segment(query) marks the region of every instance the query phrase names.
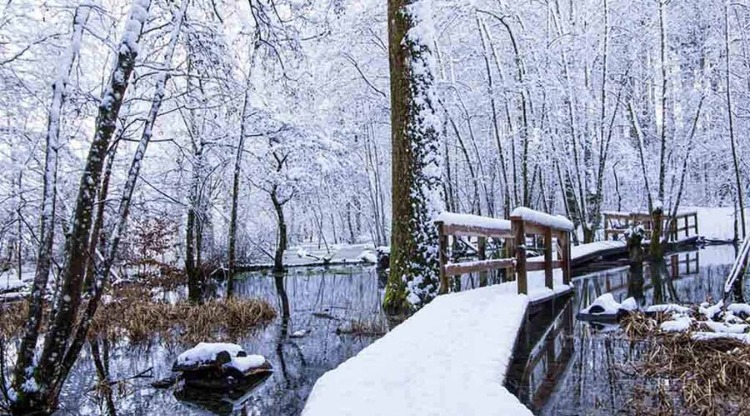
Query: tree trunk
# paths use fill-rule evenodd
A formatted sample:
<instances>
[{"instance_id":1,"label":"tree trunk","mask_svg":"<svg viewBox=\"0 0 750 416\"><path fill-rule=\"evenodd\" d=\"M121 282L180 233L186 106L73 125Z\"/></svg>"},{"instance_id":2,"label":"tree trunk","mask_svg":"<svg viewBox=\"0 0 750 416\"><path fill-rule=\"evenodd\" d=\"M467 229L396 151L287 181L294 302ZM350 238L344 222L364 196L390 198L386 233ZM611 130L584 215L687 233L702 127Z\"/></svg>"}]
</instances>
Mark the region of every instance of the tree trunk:
<instances>
[{"instance_id":1,"label":"tree trunk","mask_svg":"<svg viewBox=\"0 0 750 416\"><path fill-rule=\"evenodd\" d=\"M137 45L145 23L150 5L150 0L136 0L133 4L126 29L118 48L119 53L107 86L102 97L96 122L96 129L86 161L80 183L69 234L66 240L64 267L60 274L60 288L55 299L54 312L45 339L38 366L27 362L27 366L20 366L14 381L17 398L11 405L14 414L51 413L57 407L59 392L69 369L57 364L65 355L82 300L82 291L87 260L93 213L97 186L100 182L104 161L117 121L129 80L135 65ZM29 320L35 319L39 311L29 310ZM37 388L33 389L24 388L35 381Z\"/></svg>"},{"instance_id":2,"label":"tree trunk","mask_svg":"<svg viewBox=\"0 0 750 416\"><path fill-rule=\"evenodd\" d=\"M737 198L739 206L740 222L743 240L746 235L746 228L744 204L743 189L741 179L740 167L735 136L734 119L732 109L732 103L730 69L730 55L729 22L728 18L729 10L729 4L727 4L725 10L725 35L726 83L726 99L727 105L729 134L730 138L734 169Z\"/></svg>"},{"instance_id":3,"label":"tree trunk","mask_svg":"<svg viewBox=\"0 0 750 416\"><path fill-rule=\"evenodd\" d=\"M45 161L45 166L41 207L42 211L40 222L39 243L35 275L30 299L29 316L24 327L23 337L18 352L14 376L14 389L18 390L26 380L28 375L24 373L32 362L36 347L43 315L43 300L48 282L52 261L52 251L54 239L54 220L56 208L57 155L59 142L60 119L66 96L66 90L70 73L78 55L84 26L88 19L90 8L85 6L76 9L73 32L68 50L65 55L57 79L53 85L53 95L48 118L48 129L46 138Z\"/></svg>"},{"instance_id":4,"label":"tree trunk","mask_svg":"<svg viewBox=\"0 0 750 416\"><path fill-rule=\"evenodd\" d=\"M271 196L272 202L277 216L278 226L278 235L277 246L274 257L274 266L273 271L276 273L281 273L284 271L283 258L284 253L288 247L287 227L283 210L283 202L279 200L277 193L278 188L275 184L272 189Z\"/></svg>"},{"instance_id":5,"label":"tree trunk","mask_svg":"<svg viewBox=\"0 0 750 416\"><path fill-rule=\"evenodd\" d=\"M391 269L386 289L384 308L391 316L405 314L424 305L434 297L438 290L438 245L437 232L432 220L441 207L443 198L439 197L441 168L439 158L439 138L440 124L437 120L435 109L437 101L432 92L434 79L430 68L431 54L428 46L433 42L418 35L429 32L424 26L430 25L430 0L388 0L390 78L391 82L392 179L392 206Z\"/></svg>"}]
</instances>

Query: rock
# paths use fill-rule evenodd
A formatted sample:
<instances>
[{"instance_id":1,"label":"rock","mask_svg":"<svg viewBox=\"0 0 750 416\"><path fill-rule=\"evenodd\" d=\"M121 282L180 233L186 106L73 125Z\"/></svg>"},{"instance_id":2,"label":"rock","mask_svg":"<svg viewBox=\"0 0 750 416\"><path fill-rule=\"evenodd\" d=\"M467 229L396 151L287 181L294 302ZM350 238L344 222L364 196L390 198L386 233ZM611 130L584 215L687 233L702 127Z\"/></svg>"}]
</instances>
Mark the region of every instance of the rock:
<instances>
[{"instance_id":1,"label":"rock","mask_svg":"<svg viewBox=\"0 0 750 416\"><path fill-rule=\"evenodd\" d=\"M226 343L201 343L179 355L173 366L173 371L180 372L185 384L192 387L212 389L229 389L245 383L250 379L272 371L272 365L262 355L248 355L239 345Z\"/></svg>"}]
</instances>

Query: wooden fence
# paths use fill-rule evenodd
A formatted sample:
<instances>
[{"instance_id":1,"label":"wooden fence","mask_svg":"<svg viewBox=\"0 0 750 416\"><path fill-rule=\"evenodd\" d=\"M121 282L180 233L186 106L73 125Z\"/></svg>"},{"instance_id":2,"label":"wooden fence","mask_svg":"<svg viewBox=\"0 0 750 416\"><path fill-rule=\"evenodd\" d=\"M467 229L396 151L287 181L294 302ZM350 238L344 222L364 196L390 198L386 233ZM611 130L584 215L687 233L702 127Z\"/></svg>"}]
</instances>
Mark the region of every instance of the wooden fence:
<instances>
[{"instance_id":1,"label":"wooden fence","mask_svg":"<svg viewBox=\"0 0 750 416\"><path fill-rule=\"evenodd\" d=\"M604 224L605 240L616 239L628 229L634 226L639 225L643 226L646 240L651 238L654 223L651 215L646 213L603 212ZM673 218L669 215L664 215L663 230L669 230L669 242L677 242L682 237L686 238L691 237L690 230L694 231L693 236L698 236L698 220L696 212L679 213L679 214Z\"/></svg>"},{"instance_id":2,"label":"wooden fence","mask_svg":"<svg viewBox=\"0 0 750 416\"><path fill-rule=\"evenodd\" d=\"M553 269L562 268L563 284L570 284L570 228L566 225L561 226L561 218L525 209L516 209L509 221L476 216L445 213L438 218L436 225L438 229L440 245L440 293L447 293L449 289L449 277L473 273L484 273L494 270L505 270L507 275L516 278L519 293L528 294L528 272L537 271L545 271L545 287L553 289ZM449 254L450 240L463 237L476 238L477 260L465 262L453 262ZM527 243L530 238L543 238L542 260L527 259ZM502 258L487 259L486 250L488 239L496 239L502 247Z\"/></svg>"}]
</instances>

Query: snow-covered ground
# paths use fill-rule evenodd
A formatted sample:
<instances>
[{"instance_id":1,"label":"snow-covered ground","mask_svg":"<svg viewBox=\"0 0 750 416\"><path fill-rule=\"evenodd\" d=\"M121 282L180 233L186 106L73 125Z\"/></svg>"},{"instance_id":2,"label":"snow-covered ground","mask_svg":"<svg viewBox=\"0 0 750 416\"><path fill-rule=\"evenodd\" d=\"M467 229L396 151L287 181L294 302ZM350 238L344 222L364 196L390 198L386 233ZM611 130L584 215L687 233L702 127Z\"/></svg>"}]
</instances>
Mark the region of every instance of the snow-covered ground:
<instances>
[{"instance_id":1,"label":"snow-covered ground","mask_svg":"<svg viewBox=\"0 0 750 416\"><path fill-rule=\"evenodd\" d=\"M21 291L23 289L30 286L33 281L35 273L34 266L22 270L21 279L19 280L16 269L10 269L4 272L0 272L0 293Z\"/></svg>"},{"instance_id":2,"label":"snow-covered ground","mask_svg":"<svg viewBox=\"0 0 750 416\"><path fill-rule=\"evenodd\" d=\"M544 275L541 271L529 274L530 296L518 295L515 282L507 283L439 297L380 339L349 360L324 375L316 382L303 411L303 416L375 415L522 415L531 413L503 384L512 355L517 334L523 321L528 303L570 288L562 284L561 273L556 269L554 291L544 288Z\"/></svg>"},{"instance_id":3,"label":"snow-covered ground","mask_svg":"<svg viewBox=\"0 0 750 416\"><path fill-rule=\"evenodd\" d=\"M714 207L710 208L702 207L685 207L680 211L689 212L696 212L698 215L699 234L707 239L728 240L732 239L734 235L734 207ZM745 209L746 223L749 230L750 228L750 209Z\"/></svg>"}]
</instances>

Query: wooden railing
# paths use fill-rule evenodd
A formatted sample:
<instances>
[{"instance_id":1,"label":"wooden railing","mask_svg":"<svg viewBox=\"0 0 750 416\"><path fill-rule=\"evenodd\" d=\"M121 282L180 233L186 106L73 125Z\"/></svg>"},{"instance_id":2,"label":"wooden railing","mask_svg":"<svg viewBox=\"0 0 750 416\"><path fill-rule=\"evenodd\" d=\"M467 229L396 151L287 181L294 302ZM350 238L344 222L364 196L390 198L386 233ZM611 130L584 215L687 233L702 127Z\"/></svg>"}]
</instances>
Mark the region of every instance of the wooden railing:
<instances>
[{"instance_id":1,"label":"wooden railing","mask_svg":"<svg viewBox=\"0 0 750 416\"><path fill-rule=\"evenodd\" d=\"M646 239L650 239L654 225L652 216L647 213L638 212L634 213L612 212L603 212L604 224L605 240L616 239L628 229L636 225L641 225L644 229ZM696 212L686 212L684 213L679 213L673 218L669 215L664 216L662 230L669 230L669 241L674 242L678 241L684 232L686 238L691 236L690 231L694 231L693 236L698 236L698 220Z\"/></svg>"},{"instance_id":2,"label":"wooden railing","mask_svg":"<svg viewBox=\"0 0 750 416\"><path fill-rule=\"evenodd\" d=\"M449 277L477 273L483 274L495 270L506 270L506 276L514 276L517 281L519 293L528 294L528 272L545 270L545 287L553 288L553 269L561 267L564 284L570 284L570 231L572 227L568 220L524 208L519 208L513 212L510 221L462 214L443 213L436 221L440 244L440 293L447 293L449 289ZM449 253L450 241L461 237L476 238L477 260L466 262L452 262ZM542 261L527 260L527 240L529 236L536 237L541 236L544 241ZM503 258L487 259L486 247L488 239L494 239L501 243Z\"/></svg>"}]
</instances>

